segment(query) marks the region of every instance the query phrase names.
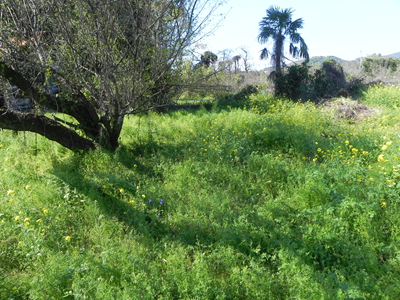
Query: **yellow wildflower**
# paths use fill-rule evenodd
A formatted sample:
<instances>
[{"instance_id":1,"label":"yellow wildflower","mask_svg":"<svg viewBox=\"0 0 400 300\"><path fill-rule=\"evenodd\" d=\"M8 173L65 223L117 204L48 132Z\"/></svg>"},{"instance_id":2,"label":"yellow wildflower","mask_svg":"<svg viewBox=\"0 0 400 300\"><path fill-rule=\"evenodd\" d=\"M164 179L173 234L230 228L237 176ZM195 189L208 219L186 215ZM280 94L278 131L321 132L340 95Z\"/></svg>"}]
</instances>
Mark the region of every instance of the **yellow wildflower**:
<instances>
[{"instance_id":1,"label":"yellow wildflower","mask_svg":"<svg viewBox=\"0 0 400 300\"><path fill-rule=\"evenodd\" d=\"M11 190L8 190L7 193L8 196L11 195L15 194L15 191Z\"/></svg>"},{"instance_id":2,"label":"yellow wildflower","mask_svg":"<svg viewBox=\"0 0 400 300\"><path fill-rule=\"evenodd\" d=\"M118 191L120 191L120 193L124 193L124 189L122 188Z\"/></svg>"},{"instance_id":3,"label":"yellow wildflower","mask_svg":"<svg viewBox=\"0 0 400 300\"><path fill-rule=\"evenodd\" d=\"M71 239L71 237L70 236L66 236L65 239L66 241L70 241Z\"/></svg>"},{"instance_id":4,"label":"yellow wildflower","mask_svg":"<svg viewBox=\"0 0 400 300\"><path fill-rule=\"evenodd\" d=\"M385 155L381 154L379 155L377 160L379 161L377 162L384 162L385 161L384 156Z\"/></svg>"}]
</instances>

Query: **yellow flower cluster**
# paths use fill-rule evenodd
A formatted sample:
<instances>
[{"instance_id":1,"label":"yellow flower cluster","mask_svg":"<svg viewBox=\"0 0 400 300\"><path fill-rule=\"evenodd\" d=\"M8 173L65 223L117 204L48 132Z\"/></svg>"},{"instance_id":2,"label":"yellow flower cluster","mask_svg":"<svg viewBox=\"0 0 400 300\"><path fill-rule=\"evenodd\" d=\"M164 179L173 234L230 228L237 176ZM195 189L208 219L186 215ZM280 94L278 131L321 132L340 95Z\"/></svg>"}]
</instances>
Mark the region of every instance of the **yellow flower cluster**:
<instances>
[{"instance_id":1,"label":"yellow flower cluster","mask_svg":"<svg viewBox=\"0 0 400 300\"><path fill-rule=\"evenodd\" d=\"M388 141L387 143L383 145L381 149L383 150L381 151L384 151L388 149L388 147L392 145L392 141Z\"/></svg>"},{"instance_id":2,"label":"yellow flower cluster","mask_svg":"<svg viewBox=\"0 0 400 300\"><path fill-rule=\"evenodd\" d=\"M387 162L387 159L386 161L383 154L379 154L381 155L378 155L377 161L380 162Z\"/></svg>"}]
</instances>

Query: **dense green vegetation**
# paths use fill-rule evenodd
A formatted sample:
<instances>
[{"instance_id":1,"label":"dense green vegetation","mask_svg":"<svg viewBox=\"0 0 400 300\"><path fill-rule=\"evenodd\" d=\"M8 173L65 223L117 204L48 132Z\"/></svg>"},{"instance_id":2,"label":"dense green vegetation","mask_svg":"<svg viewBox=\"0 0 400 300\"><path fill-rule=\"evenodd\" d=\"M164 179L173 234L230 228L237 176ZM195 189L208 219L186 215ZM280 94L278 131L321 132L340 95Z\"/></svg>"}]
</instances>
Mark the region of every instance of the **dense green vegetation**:
<instances>
[{"instance_id":1,"label":"dense green vegetation","mask_svg":"<svg viewBox=\"0 0 400 300\"><path fill-rule=\"evenodd\" d=\"M365 91L363 102L382 107L368 118L351 122L335 117L335 111L315 107L312 103L294 103L263 94L254 95L236 107L214 105L213 110L181 111L164 114L153 113L127 118L121 136L119 149L115 153L99 150L77 154L34 133L0 132L0 299L395 299L400 293L399 254L400 222L399 207L400 148L398 106L393 99L400 99L399 87L376 85Z\"/></svg>"}]
</instances>

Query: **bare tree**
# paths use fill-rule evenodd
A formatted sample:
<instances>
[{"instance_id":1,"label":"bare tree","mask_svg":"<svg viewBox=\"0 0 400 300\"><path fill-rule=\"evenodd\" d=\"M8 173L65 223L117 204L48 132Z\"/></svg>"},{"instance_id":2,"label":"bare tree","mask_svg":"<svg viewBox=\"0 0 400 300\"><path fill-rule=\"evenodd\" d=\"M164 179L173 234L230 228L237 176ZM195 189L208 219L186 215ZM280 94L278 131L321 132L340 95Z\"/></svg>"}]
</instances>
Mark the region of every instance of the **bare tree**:
<instances>
[{"instance_id":1,"label":"bare tree","mask_svg":"<svg viewBox=\"0 0 400 300\"><path fill-rule=\"evenodd\" d=\"M233 50L229 49L225 49L219 52L220 61L219 64L219 69L227 71L229 73L231 73L232 63L232 54Z\"/></svg>"},{"instance_id":2,"label":"bare tree","mask_svg":"<svg viewBox=\"0 0 400 300\"><path fill-rule=\"evenodd\" d=\"M4 86L10 85L18 87L25 96L33 100L37 106L67 114L73 117L77 122L65 122L56 117L49 118L38 110L23 113L4 106L0 107L0 128L36 132L71 149L93 149L97 144L114 151L118 146L118 141L125 116L166 104L176 90L175 86L179 78L178 66L186 48L199 40L204 27L222 1L202 0L161 0L157 1L143 0L9 0L4 0L0 8L0 22L2 30L0 34L0 75ZM6 95L5 87L2 94Z\"/></svg>"},{"instance_id":3,"label":"bare tree","mask_svg":"<svg viewBox=\"0 0 400 300\"><path fill-rule=\"evenodd\" d=\"M247 74L249 72L251 67L249 61L249 52L247 48L243 46L238 49L242 52L240 55L243 62L244 69Z\"/></svg>"}]
</instances>

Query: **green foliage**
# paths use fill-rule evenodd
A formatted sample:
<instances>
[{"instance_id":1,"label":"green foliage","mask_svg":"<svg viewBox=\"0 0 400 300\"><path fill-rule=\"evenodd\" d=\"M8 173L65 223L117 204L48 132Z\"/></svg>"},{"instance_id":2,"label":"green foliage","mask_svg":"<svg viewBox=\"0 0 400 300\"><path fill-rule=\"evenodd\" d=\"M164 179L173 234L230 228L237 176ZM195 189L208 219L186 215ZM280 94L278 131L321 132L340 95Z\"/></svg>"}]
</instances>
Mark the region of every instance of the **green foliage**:
<instances>
[{"instance_id":1,"label":"green foliage","mask_svg":"<svg viewBox=\"0 0 400 300\"><path fill-rule=\"evenodd\" d=\"M385 68L391 72L396 72L400 64L400 59L394 58L390 58L376 57L372 56L365 59L364 59L362 63L363 71L369 75L371 75L375 72L381 68Z\"/></svg>"},{"instance_id":2,"label":"green foliage","mask_svg":"<svg viewBox=\"0 0 400 300\"><path fill-rule=\"evenodd\" d=\"M314 102L319 102L320 100L337 96L342 97L357 96L360 92L362 85L362 80L358 79L351 79L347 82L341 65L335 60L331 58L323 62L322 66L311 73L306 62L304 62L300 65L294 64L286 68L285 72L274 80L275 84L276 95L282 97L294 100L310 100Z\"/></svg>"},{"instance_id":3,"label":"green foliage","mask_svg":"<svg viewBox=\"0 0 400 300\"><path fill-rule=\"evenodd\" d=\"M309 82L310 78L308 66L304 63L300 65L295 64L288 67L286 72L280 76L275 79L276 95L294 100L298 100L303 96L307 95L307 86Z\"/></svg>"},{"instance_id":4,"label":"green foliage","mask_svg":"<svg viewBox=\"0 0 400 300\"><path fill-rule=\"evenodd\" d=\"M121 137L121 145L116 152L94 151L83 154L73 153L39 136L27 133L14 136L8 131L0 131L0 296L5 299L317 299L395 299L399 294L400 173L398 152L400 141L397 136L399 119L396 107L362 122L351 124L337 120L311 103L297 103L267 95L256 94L241 102L243 107L209 112L203 109L194 113L182 111L165 114L151 113L127 117ZM393 88L380 86L381 95ZM376 93L372 86L368 95L372 99Z\"/></svg>"},{"instance_id":5,"label":"green foliage","mask_svg":"<svg viewBox=\"0 0 400 300\"><path fill-rule=\"evenodd\" d=\"M201 65L207 67L209 67L217 62L218 58L218 56L210 51L206 51L207 52L203 52L205 53L201 55L201 59L199 63Z\"/></svg>"},{"instance_id":6,"label":"green foliage","mask_svg":"<svg viewBox=\"0 0 400 300\"><path fill-rule=\"evenodd\" d=\"M346 81L344 73L343 68L336 60L332 59L328 59L322 64L322 68L321 68L324 79L326 83L326 88L325 93L332 95L335 95L341 88L345 87Z\"/></svg>"},{"instance_id":7,"label":"green foliage","mask_svg":"<svg viewBox=\"0 0 400 300\"><path fill-rule=\"evenodd\" d=\"M363 94L361 98L363 102L369 105L393 108L400 108L400 90L399 86L391 85L384 85L380 83L373 85L363 92Z\"/></svg>"},{"instance_id":8,"label":"green foliage","mask_svg":"<svg viewBox=\"0 0 400 300\"><path fill-rule=\"evenodd\" d=\"M243 88L237 93L232 95L228 95L224 97L220 101L221 104L225 104L225 102L230 102L243 101L248 100L251 95L259 93L258 92L258 88L252 85L248 85Z\"/></svg>"}]
</instances>

